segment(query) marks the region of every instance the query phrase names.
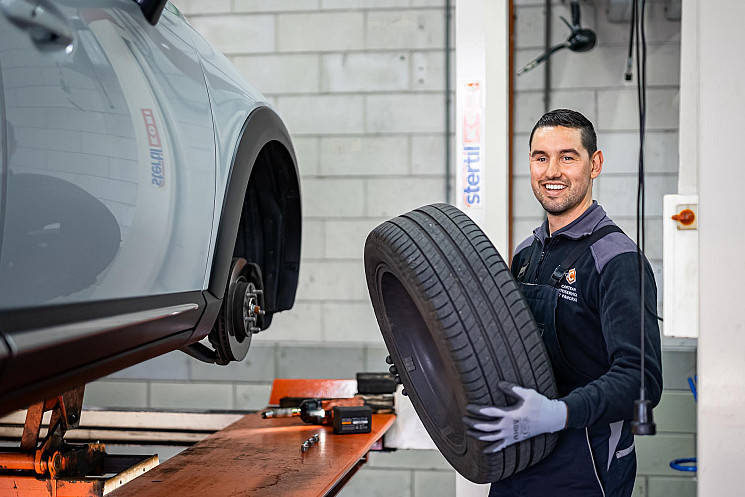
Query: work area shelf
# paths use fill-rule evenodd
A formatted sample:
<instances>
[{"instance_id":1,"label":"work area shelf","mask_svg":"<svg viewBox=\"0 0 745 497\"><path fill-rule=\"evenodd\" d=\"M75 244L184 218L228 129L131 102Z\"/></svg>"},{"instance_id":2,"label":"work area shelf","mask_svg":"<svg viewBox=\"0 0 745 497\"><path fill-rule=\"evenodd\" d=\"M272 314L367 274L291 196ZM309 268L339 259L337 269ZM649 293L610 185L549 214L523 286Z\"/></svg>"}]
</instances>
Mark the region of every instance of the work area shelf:
<instances>
[{"instance_id":1,"label":"work area shelf","mask_svg":"<svg viewBox=\"0 0 745 497\"><path fill-rule=\"evenodd\" d=\"M373 414L371 433L334 435L331 427L307 424L296 418L262 419L258 412L245 416L187 449L138 478L109 494L112 497L154 497L181 495L320 496L335 495L347 480L365 461L368 452L391 426L396 418L394 414ZM320 435L318 441L305 452L300 451L302 443L316 434Z\"/></svg>"}]
</instances>

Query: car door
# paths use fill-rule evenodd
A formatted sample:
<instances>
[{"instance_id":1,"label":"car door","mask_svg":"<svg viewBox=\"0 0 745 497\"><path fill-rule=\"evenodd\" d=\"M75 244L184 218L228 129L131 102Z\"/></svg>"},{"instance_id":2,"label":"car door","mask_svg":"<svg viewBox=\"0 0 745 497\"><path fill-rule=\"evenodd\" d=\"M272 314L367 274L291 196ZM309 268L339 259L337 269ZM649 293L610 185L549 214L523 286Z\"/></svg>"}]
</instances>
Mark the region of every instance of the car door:
<instances>
[{"instance_id":1,"label":"car door","mask_svg":"<svg viewBox=\"0 0 745 497\"><path fill-rule=\"evenodd\" d=\"M204 78L188 27L176 9L169 5L156 26L149 25L135 0L0 0L0 159L0 339L0 402L4 409L13 409L186 344L206 305L202 291L207 264L215 195L215 155L213 123Z\"/></svg>"},{"instance_id":2,"label":"car door","mask_svg":"<svg viewBox=\"0 0 745 497\"><path fill-rule=\"evenodd\" d=\"M202 289L213 216L215 161L213 124L203 74L186 25L177 10L169 5L156 27L147 23L134 0L36 0L1 0L0 5L0 80L2 85L3 137L3 188L0 194L0 309L24 308L180 293Z\"/></svg>"}]
</instances>

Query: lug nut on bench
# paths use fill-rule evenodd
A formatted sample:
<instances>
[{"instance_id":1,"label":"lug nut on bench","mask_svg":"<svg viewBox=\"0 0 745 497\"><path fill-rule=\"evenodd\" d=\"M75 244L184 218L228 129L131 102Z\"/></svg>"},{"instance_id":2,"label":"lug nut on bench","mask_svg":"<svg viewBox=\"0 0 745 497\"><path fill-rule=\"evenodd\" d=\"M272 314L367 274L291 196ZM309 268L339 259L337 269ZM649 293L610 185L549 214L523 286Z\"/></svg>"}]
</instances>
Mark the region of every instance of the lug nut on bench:
<instances>
[{"instance_id":1,"label":"lug nut on bench","mask_svg":"<svg viewBox=\"0 0 745 497\"><path fill-rule=\"evenodd\" d=\"M309 448L316 444L319 440L319 437L320 439L318 432L311 437L305 441L301 444L301 452L306 452L310 449Z\"/></svg>"}]
</instances>

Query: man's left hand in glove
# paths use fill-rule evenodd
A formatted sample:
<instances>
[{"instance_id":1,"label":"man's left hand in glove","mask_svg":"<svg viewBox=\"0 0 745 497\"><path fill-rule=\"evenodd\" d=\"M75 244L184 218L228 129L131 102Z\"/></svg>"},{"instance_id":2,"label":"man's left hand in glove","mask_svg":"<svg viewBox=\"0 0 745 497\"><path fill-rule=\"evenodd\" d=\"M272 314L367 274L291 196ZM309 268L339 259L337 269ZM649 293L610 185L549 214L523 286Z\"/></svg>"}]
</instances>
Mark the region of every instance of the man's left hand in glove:
<instances>
[{"instance_id":1,"label":"man's left hand in glove","mask_svg":"<svg viewBox=\"0 0 745 497\"><path fill-rule=\"evenodd\" d=\"M500 381L498 387L509 396L518 399L517 403L511 406L503 407L476 405L470 404L465 407L470 414L463 418L464 423L469 426L468 435L478 440L489 442L495 442L484 449L485 454L499 451L510 445L531 437L545 433L551 433L565 429L567 421L567 406L563 401L549 399L533 389L527 389L505 381Z\"/></svg>"}]
</instances>

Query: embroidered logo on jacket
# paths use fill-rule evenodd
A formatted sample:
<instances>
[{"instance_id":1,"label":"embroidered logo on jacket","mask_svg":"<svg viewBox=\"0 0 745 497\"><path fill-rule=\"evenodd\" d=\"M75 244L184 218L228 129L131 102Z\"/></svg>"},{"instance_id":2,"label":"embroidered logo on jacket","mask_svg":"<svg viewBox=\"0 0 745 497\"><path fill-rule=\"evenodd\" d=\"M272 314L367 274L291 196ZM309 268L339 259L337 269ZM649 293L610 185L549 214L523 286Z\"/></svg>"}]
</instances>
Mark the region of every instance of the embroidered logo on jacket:
<instances>
[{"instance_id":1,"label":"embroidered logo on jacket","mask_svg":"<svg viewBox=\"0 0 745 497\"><path fill-rule=\"evenodd\" d=\"M577 302L577 290L575 286L571 286L576 282L576 269L572 268L566 273L565 277L568 284L562 284L559 289L559 296L564 299L571 302Z\"/></svg>"}]
</instances>

